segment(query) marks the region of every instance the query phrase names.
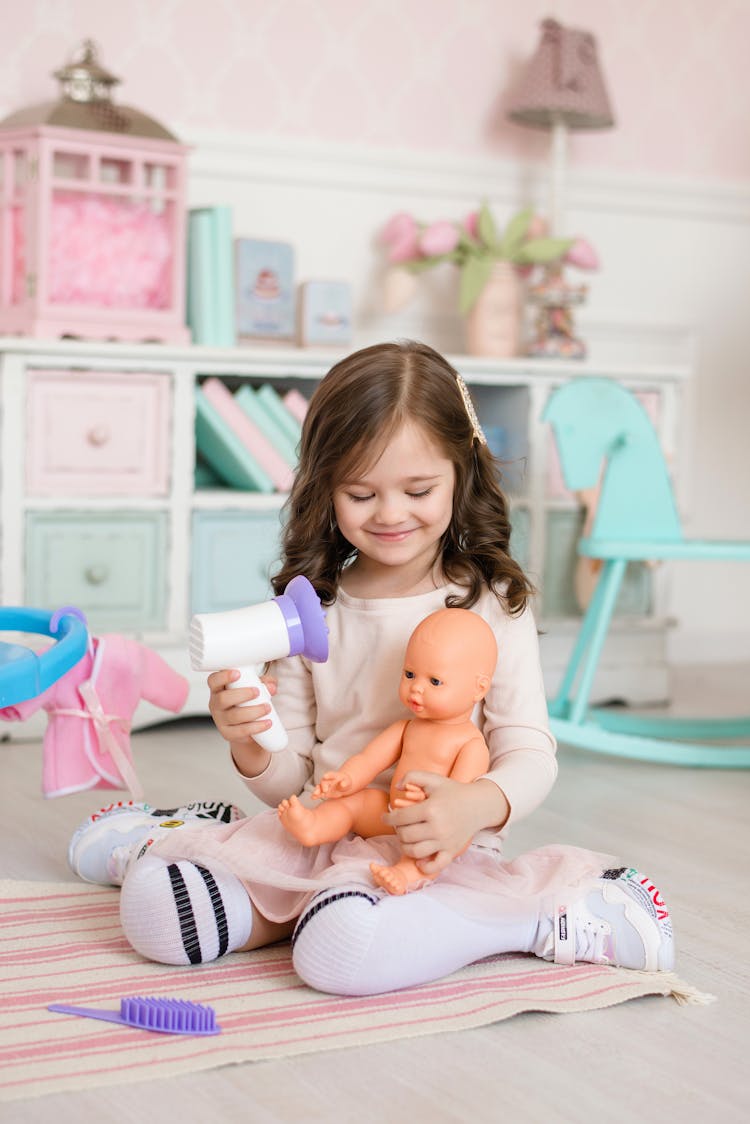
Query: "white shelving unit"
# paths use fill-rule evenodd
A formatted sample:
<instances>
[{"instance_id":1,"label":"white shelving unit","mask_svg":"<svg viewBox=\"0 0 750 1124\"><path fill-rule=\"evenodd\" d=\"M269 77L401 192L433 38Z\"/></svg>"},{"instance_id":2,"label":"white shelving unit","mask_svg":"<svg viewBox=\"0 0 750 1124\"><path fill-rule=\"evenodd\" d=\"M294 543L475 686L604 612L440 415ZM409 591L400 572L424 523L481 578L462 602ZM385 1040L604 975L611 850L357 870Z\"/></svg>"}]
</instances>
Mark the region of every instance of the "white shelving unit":
<instances>
[{"instance_id":1,"label":"white shelving unit","mask_svg":"<svg viewBox=\"0 0 750 1124\"><path fill-rule=\"evenodd\" d=\"M0 338L0 598L3 604L51 608L73 603L87 612L93 632L125 631L158 650L194 684L185 713L205 713L205 678L188 671L186 634L191 612L191 572L194 560L193 518L201 512L233 512L238 519L281 510L285 496L228 490L195 490L194 385L202 376L215 375L231 382L271 383L281 389L296 387L307 396L338 356L328 352L268 346L230 349ZM658 401L658 430L667 455L675 462L682 387L690 373L689 363L629 365L518 359L498 360L451 356L469 384L490 437L503 442L510 460L506 471L516 523L527 528L519 540L530 573L543 594L538 608L546 682L553 692L579 623L576 615L548 613L544 605L545 565L557 565L550 514L576 512L574 497L550 493L550 435L540 417L552 388L571 377L596 375L614 378ZM665 697L667 691L665 649L667 589L656 572L649 610L619 618L596 695L649 703ZM109 544L113 552L112 572L85 556L90 527L93 542ZM49 402L49 385L61 393L60 404L40 418L40 402ZM143 705L136 719L141 725L166 716ZM3 729L12 738L36 732L28 725ZM164 473L144 476L143 463L164 464ZM118 462L103 471L95 468L99 453ZM93 378L93 389L81 399L80 381ZM113 604L106 605L110 581ZM109 416L96 418L99 407Z\"/></svg>"}]
</instances>

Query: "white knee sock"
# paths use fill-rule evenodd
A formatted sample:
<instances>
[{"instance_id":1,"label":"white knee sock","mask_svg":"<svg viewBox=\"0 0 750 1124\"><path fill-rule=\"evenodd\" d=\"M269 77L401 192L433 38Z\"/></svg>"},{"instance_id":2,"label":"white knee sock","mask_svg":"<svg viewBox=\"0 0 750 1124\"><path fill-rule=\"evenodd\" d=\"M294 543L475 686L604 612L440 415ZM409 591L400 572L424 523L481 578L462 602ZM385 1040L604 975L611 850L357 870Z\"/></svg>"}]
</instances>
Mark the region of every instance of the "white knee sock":
<instances>
[{"instance_id":1,"label":"white knee sock","mask_svg":"<svg viewBox=\"0 0 750 1124\"><path fill-rule=\"evenodd\" d=\"M433 886L402 896L383 896L364 885L348 885L321 892L300 917L293 939L293 959L295 970L306 983L319 990L336 994L361 995L374 994L420 984L443 977L476 960L498 952L530 952L537 938L539 917L535 906L523 916L521 903L518 916L501 920L481 920L481 904L474 914L466 909L467 890L455 886Z\"/></svg>"},{"instance_id":2,"label":"white knee sock","mask_svg":"<svg viewBox=\"0 0 750 1124\"><path fill-rule=\"evenodd\" d=\"M185 860L170 861L152 853L148 853L129 866L121 891L120 916L124 933L133 948L146 958L167 964L184 965L211 961L244 945L250 937L252 925L252 908L247 892L238 878L225 870L213 869Z\"/></svg>"}]
</instances>

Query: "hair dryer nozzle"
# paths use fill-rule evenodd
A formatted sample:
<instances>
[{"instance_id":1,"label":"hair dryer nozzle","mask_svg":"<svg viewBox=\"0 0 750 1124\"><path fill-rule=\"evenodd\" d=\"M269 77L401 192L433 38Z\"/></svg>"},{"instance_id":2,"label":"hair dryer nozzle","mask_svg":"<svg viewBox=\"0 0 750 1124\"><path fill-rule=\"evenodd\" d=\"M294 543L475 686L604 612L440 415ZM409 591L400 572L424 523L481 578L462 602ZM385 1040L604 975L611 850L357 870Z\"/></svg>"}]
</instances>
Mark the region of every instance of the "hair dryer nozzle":
<instances>
[{"instance_id":1,"label":"hair dryer nozzle","mask_svg":"<svg viewBox=\"0 0 750 1124\"><path fill-rule=\"evenodd\" d=\"M325 613L312 585L306 577L298 575L287 584L283 593L274 599L281 610L287 627L290 647L289 655L301 654L315 662L325 662L328 657L328 629L325 623Z\"/></svg>"}]
</instances>

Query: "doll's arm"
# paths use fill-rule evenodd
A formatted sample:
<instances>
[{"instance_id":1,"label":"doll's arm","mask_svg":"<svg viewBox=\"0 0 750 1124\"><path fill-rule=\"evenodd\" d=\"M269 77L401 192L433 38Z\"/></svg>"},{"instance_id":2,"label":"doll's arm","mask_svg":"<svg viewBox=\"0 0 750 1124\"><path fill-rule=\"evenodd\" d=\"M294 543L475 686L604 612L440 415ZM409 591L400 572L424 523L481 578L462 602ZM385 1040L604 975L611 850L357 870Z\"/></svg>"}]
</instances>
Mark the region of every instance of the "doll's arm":
<instances>
[{"instance_id":1,"label":"doll's arm","mask_svg":"<svg viewBox=\"0 0 750 1124\"><path fill-rule=\"evenodd\" d=\"M364 749L344 762L340 769L325 774L313 792L313 796L318 799L339 797L359 791L369 784L383 771L395 763L400 756L404 730L408 720L399 720L375 737Z\"/></svg>"},{"instance_id":2,"label":"doll's arm","mask_svg":"<svg viewBox=\"0 0 750 1124\"><path fill-rule=\"evenodd\" d=\"M487 772L490 760L488 747L482 736L477 731L477 736L473 738L464 745L459 752L453 767L449 774L452 780L464 783L470 783Z\"/></svg>"}]
</instances>

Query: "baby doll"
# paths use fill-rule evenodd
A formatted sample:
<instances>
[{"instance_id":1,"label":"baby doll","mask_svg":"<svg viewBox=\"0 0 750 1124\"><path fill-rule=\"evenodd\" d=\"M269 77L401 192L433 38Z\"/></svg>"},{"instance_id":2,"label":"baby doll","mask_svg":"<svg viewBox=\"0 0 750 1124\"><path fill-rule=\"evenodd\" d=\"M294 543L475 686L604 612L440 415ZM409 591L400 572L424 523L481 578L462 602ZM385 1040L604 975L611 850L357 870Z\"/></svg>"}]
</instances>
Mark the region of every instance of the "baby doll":
<instances>
[{"instance_id":1,"label":"baby doll","mask_svg":"<svg viewBox=\"0 0 750 1124\"><path fill-rule=\"evenodd\" d=\"M489 750L480 732L471 720L474 705L487 694L497 659L497 644L489 624L468 609L441 609L425 618L412 633L407 647L399 692L400 699L415 717L396 721L338 769L325 774L313 791L313 798L326 802L311 810L303 806L295 795L281 802L277 811L285 828L305 846L336 841L351 831L365 838L394 832L382 819L389 808L403 807L427 798L420 785L401 781L412 770L426 770L467 784L482 775L489 767ZM370 865L375 882L392 894L402 894L430 882L412 858L403 855L393 866ZM396 764L389 793L368 786L382 771Z\"/></svg>"}]
</instances>

